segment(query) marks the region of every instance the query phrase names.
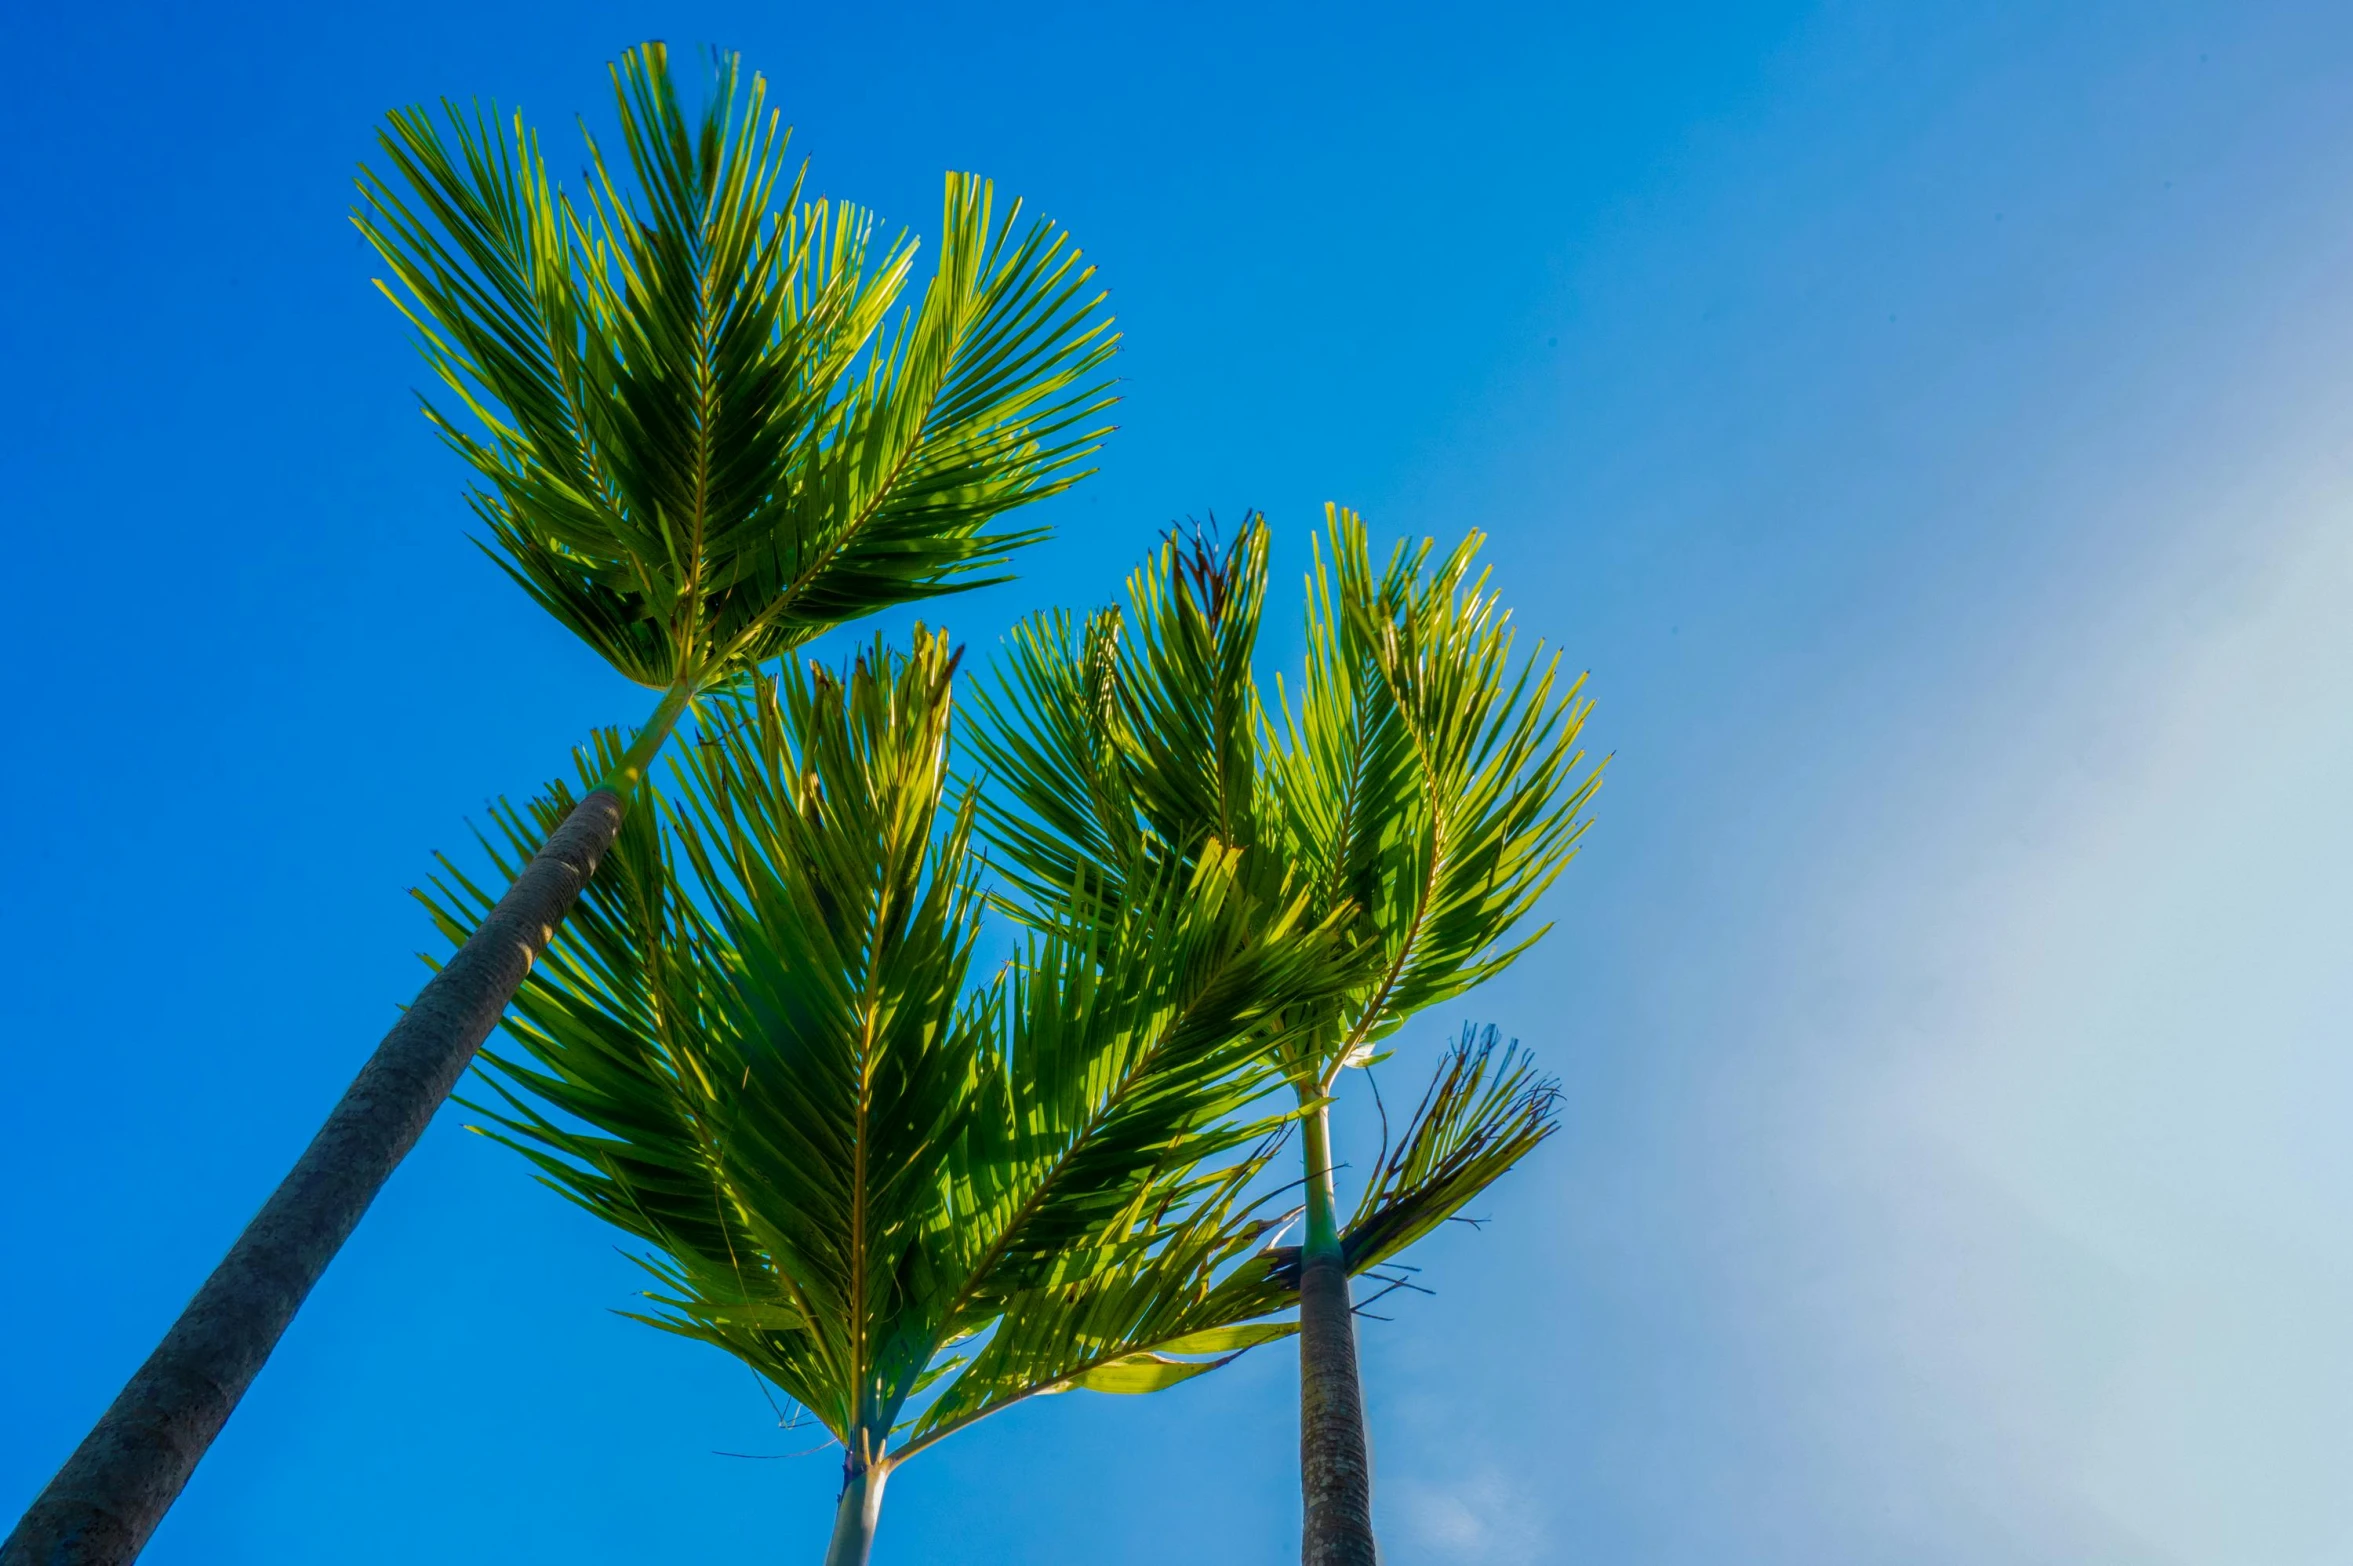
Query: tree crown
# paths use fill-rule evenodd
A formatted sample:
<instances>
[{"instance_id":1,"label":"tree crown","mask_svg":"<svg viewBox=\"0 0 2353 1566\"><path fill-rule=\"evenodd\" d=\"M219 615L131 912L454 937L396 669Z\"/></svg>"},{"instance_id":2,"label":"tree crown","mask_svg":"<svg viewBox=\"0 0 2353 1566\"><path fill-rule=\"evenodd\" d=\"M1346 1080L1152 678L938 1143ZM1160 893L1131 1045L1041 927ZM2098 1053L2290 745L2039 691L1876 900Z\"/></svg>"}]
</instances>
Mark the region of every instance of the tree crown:
<instances>
[{"instance_id":1,"label":"tree crown","mask_svg":"<svg viewBox=\"0 0 2353 1566\"><path fill-rule=\"evenodd\" d=\"M1012 635L967 747L987 783L979 820L1023 917L1053 919L1074 887L1117 889L1238 846L1244 904L1295 928L1333 931L1350 951L1350 979L1329 998L1284 1013L1280 1058L1303 1104L1323 1103L1345 1067L1366 1065L1409 1018L1468 991L1518 958L1548 927L1524 928L1537 900L1573 858L1600 769L1582 775L1583 678L1562 682L1557 652L1516 660L1510 617L1478 564L1476 532L1451 551L1400 543L1377 570L1359 517L1330 507L1308 583L1307 660L1298 682L1263 699L1253 661L1265 598L1268 528L1254 515L1228 544L1173 534L1129 580L1125 608L1035 616ZM1465 1028L1397 1142L1384 1146L1345 1239L1354 1271L1387 1259L1457 1210L1554 1129L1557 1089L1492 1031Z\"/></svg>"},{"instance_id":2,"label":"tree crown","mask_svg":"<svg viewBox=\"0 0 2353 1566\"><path fill-rule=\"evenodd\" d=\"M1039 531L1001 527L1004 514L1075 484L1102 435L1110 394L1101 373L1117 342L1092 272L1059 228L998 207L991 183L966 173L947 176L936 267L916 304L900 304L917 248L907 237L878 248L867 210L805 194L805 170L787 169L787 133L759 78L725 56L699 115L683 108L663 45L632 48L612 68L625 170L591 138L578 197L553 182L536 132L491 105L396 110L378 136L387 172L363 169L354 220L391 269L383 289L414 325L422 352L454 403L425 411L477 476L470 502L490 535L483 545L532 598L633 681L708 690L836 625L882 608L977 585Z\"/></svg>"},{"instance_id":3,"label":"tree crown","mask_svg":"<svg viewBox=\"0 0 2353 1566\"><path fill-rule=\"evenodd\" d=\"M1209 850L1117 898L1072 896L987 980L971 979L982 905L970 843L975 806L949 784L950 647L920 630L908 655L875 644L843 671L795 667L717 700L711 734L677 763L677 797L628 816L618 845L517 999L490 1128L561 1192L644 1242L658 1287L642 1320L724 1348L802 1404L866 1466L901 1458L1021 1398L1077 1387L1114 1392L1157 1391L1293 1329L1236 1315L1268 1228L1246 1195L1282 1118L1251 1110L1279 1080L1272 1022L1287 1010L1324 1003L1345 979L1334 939L1246 909L1233 851ZM570 805L560 788L526 814L502 812L501 867L518 862ZM429 899L447 935L463 937L489 895L451 869Z\"/></svg>"}]
</instances>

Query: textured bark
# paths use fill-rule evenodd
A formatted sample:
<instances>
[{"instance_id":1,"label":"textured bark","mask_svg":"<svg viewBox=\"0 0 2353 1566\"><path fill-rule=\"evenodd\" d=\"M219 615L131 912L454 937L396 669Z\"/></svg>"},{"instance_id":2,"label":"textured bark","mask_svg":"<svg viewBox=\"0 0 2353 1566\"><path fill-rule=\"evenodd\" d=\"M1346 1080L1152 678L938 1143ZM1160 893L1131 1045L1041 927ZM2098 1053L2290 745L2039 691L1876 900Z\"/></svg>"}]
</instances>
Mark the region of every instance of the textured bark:
<instances>
[{"instance_id":1,"label":"textured bark","mask_svg":"<svg viewBox=\"0 0 2353 1566\"><path fill-rule=\"evenodd\" d=\"M852 1459L845 1461L844 1486L837 1507L837 1520L825 1559L825 1566L868 1566L885 1484L889 1475L889 1467L868 1468Z\"/></svg>"},{"instance_id":2,"label":"textured bark","mask_svg":"<svg viewBox=\"0 0 2353 1566\"><path fill-rule=\"evenodd\" d=\"M136 1558L333 1257L448 1095L617 835L625 807L614 791L599 788L577 805L468 941L432 979L378 1047L299 1160L147 1360L0 1547L0 1566L113 1566Z\"/></svg>"},{"instance_id":3,"label":"textured bark","mask_svg":"<svg viewBox=\"0 0 2353 1566\"><path fill-rule=\"evenodd\" d=\"M1302 1124L1308 1172L1300 1280L1301 1466L1303 1505L1303 1566L1376 1566L1378 1556L1370 1513L1371 1469L1346 1260L1335 1209L1326 1104L1317 1104Z\"/></svg>"},{"instance_id":4,"label":"textured bark","mask_svg":"<svg viewBox=\"0 0 2353 1566\"><path fill-rule=\"evenodd\" d=\"M1303 1566L1374 1566L1378 1559L1370 1511L1371 1472L1348 1278L1339 1254L1305 1257L1301 1273L1301 1450L1303 1502Z\"/></svg>"}]
</instances>

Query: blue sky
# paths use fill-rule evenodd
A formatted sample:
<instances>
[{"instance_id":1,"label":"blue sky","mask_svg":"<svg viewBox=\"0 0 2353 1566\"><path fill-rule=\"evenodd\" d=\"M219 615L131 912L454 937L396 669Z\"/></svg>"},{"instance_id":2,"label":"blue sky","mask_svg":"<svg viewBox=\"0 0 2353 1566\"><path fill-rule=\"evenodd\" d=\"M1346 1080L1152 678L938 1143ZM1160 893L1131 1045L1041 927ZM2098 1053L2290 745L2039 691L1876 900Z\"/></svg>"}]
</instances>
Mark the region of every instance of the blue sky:
<instances>
[{"instance_id":1,"label":"blue sky","mask_svg":"<svg viewBox=\"0 0 2353 1566\"><path fill-rule=\"evenodd\" d=\"M1384 1547L1394 1562L2315 1562L2353 1554L2348 990L2353 542L2353 15L2319 5L1189 9L483 5L375 9L50 7L16 14L21 69L0 112L3 531L14 586L6 817L18 823L0 926L0 1505L30 1498L252 1211L417 982L430 931L404 893L495 793L530 789L587 729L648 705L534 612L466 543L458 472L413 411L421 373L342 213L380 112L420 97L497 95L553 132L604 103L603 62L641 36L733 46L770 75L818 186L926 230L943 168L979 169L1067 224L1104 270L1127 336L1122 430L1015 583L941 614L980 651L1029 606L1099 601L1169 519L1266 507L1286 584L1324 499L1360 506L1378 537L1482 528L1520 621L1593 671L1596 743L1615 755L1586 853L1549 899L1555 935L1462 1011L1523 1038L1566 1081L1566 1132L1422 1258L1440 1291L1366 1333ZM155 1540L153 1562L800 1560L820 1552L836 1462L716 1457L798 1451L738 1366L609 1315L637 1284L608 1239L448 1114L400 1172ZM1052 1398L947 1444L893 1481L878 1561L1279 1562L1295 1551L1293 1361L1279 1349L1157 1399ZM1408 1032L1426 1057L1462 1014Z\"/></svg>"}]
</instances>

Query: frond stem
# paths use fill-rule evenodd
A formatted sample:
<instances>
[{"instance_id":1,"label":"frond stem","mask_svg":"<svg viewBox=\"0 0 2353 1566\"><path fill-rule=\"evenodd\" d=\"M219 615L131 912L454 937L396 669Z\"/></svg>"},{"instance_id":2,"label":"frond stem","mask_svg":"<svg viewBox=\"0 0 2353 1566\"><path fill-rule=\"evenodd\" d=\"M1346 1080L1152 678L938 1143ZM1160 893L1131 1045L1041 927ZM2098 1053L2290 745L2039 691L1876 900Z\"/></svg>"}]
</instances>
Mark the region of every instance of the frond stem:
<instances>
[{"instance_id":1,"label":"frond stem","mask_svg":"<svg viewBox=\"0 0 2353 1566\"><path fill-rule=\"evenodd\" d=\"M1339 1258L1342 1254L1342 1243L1336 1217L1329 1132L1329 1099L1316 1101L1303 1120L1304 1155L1307 1168L1305 1230L1302 1241L1302 1263L1321 1256Z\"/></svg>"}]
</instances>

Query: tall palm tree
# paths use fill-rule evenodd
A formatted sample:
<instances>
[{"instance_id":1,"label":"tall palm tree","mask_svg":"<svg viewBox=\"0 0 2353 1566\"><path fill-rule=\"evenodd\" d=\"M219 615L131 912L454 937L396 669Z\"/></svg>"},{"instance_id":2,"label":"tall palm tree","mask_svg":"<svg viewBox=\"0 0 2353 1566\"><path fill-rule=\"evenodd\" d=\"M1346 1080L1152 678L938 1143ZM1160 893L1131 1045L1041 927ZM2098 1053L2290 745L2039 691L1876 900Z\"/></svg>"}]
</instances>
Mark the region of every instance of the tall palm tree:
<instances>
[{"instance_id":1,"label":"tall palm tree","mask_svg":"<svg viewBox=\"0 0 2353 1566\"><path fill-rule=\"evenodd\" d=\"M632 789L690 703L833 625L979 582L1036 532L998 526L1005 513L1077 481L1109 400L1098 374L1115 343L1092 274L1056 228L997 213L988 182L948 176L937 265L913 308L897 308L914 264L911 241L877 247L866 211L805 196L762 82L722 59L707 108L684 111L661 44L628 52L613 70L626 171L593 144L577 196L552 182L535 133L489 108L397 111L380 134L386 172L362 172L356 223L381 254L449 403L425 411L474 473L486 548L530 596L629 678L662 694L650 718L384 1040L310 1146L148 1359L0 1549L4 1566L92 1566L135 1558L370 1200L439 1107L619 830Z\"/></svg>"},{"instance_id":2,"label":"tall palm tree","mask_svg":"<svg viewBox=\"0 0 2353 1566\"><path fill-rule=\"evenodd\" d=\"M1029 908L1051 920L1068 901L1064 888L1142 886L1205 853L1241 850L1247 907L1310 928L1344 928L1356 958L1350 983L1330 1001L1285 1011L1280 1059L1299 1106L1307 1201L1302 1244L1228 1285L1232 1309L1265 1309L1278 1290L1295 1290L1301 1325L1303 1545L1308 1566L1372 1566L1370 1476L1349 1278L1371 1273L1398 1287L1404 1275L1378 1272L1553 1132L1557 1091L1517 1049L1471 1029L1444 1056L1415 1116L1381 1155L1345 1223L1337 1204L1328 1115L1343 1071L1370 1065L1407 1020L1498 973L1544 933L1518 928L1573 854L1599 770L1579 778L1582 680L1559 686L1556 653L1515 664L1509 617L1475 568L1477 534L1446 554L1400 545L1378 572L1355 515L1331 509L1309 583L1308 658L1299 686L1263 702L1252 670L1266 578L1267 527L1253 518L1225 551L1172 537L1130 584L1126 611L1037 617L1013 638L997 692L980 700L973 753L991 780L983 827Z\"/></svg>"},{"instance_id":3,"label":"tall palm tree","mask_svg":"<svg viewBox=\"0 0 2353 1566\"><path fill-rule=\"evenodd\" d=\"M716 704L717 733L680 762L681 797L630 818L603 870L518 996L509 1030L519 1049L486 1057L504 1094L493 1133L528 1156L557 1190L649 1246L651 1324L725 1349L800 1404L846 1454L828 1566L866 1562L887 1477L915 1454L1020 1399L1067 1389L1151 1392L1190 1378L1293 1327L1233 1320L1226 1280L1255 1263L1267 1228L1243 1196L1282 1117L1250 1112L1278 1082L1269 1023L1286 1009L1329 1004L1343 978L1335 932L1257 916L1236 894L1236 853L1209 848L1189 868L1112 901L1075 897L993 978L970 982L982 914L971 797L949 797L950 650L945 637L918 632L907 656L875 644L840 677L796 667ZM488 912L490 894L452 872L433 899L446 934L462 940ZM502 819L511 864L571 808L568 790Z\"/></svg>"}]
</instances>

